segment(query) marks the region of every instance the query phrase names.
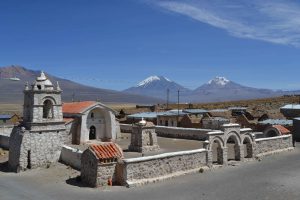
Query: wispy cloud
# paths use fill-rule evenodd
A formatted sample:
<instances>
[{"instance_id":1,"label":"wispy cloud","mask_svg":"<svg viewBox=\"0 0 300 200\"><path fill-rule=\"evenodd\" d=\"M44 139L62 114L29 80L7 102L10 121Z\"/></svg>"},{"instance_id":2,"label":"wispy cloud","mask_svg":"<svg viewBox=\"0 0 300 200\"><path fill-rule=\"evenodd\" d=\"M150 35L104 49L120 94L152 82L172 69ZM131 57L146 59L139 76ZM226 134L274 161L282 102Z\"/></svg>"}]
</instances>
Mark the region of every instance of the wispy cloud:
<instances>
[{"instance_id":1,"label":"wispy cloud","mask_svg":"<svg viewBox=\"0 0 300 200\"><path fill-rule=\"evenodd\" d=\"M289 45L300 47L300 3L296 3L288 0L232 0L228 1L208 0L162 0L160 1L152 1L155 5L172 12L187 16L193 19L227 31L230 34L236 37L260 40L278 44Z\"/></svg>"}]
</instances>

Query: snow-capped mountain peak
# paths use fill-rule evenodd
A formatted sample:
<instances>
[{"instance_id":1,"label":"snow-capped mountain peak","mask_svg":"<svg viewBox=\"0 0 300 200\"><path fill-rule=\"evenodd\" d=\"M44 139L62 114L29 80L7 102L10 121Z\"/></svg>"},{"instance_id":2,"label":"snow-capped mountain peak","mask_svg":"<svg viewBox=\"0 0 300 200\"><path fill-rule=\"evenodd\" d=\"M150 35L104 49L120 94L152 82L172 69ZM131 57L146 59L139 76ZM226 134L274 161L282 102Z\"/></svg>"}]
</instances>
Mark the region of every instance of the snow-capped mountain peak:
<instances>
[{"instance_id":1,"label":"snow-capped mountain peak","mask_svg":"<svg viewBox=\"0 0 300 200\"><path fill-rule=\"evenodd\" d=\"M214 84L222 86L228 85L227 84L231 81L227 79L224 77L220 77L218 76L208 82L208 84Z\"/></svg>"},{"instance_id":2,"label":"snow-capped mountain peak","mask_svg":"<svg viewBox=\"0 0 300 200\"><path fill-rule=\"evenodd\" d=\"M138 83L137 87L143 87L148 85L154 82L163 80L169 82L173 82L167 78L160 76L158 76L154 75L156 76L151 76L147 78L139 83Z\"/></svg>"}]
</instances>

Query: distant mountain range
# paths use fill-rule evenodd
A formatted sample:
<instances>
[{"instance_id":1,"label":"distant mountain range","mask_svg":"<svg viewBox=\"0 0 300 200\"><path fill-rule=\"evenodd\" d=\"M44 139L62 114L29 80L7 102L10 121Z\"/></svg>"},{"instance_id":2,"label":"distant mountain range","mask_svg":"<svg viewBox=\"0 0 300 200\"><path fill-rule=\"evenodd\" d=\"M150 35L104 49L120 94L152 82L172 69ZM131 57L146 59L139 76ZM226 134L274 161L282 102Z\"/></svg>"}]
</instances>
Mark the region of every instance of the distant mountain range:
<instances>
[{"instance_id":1,"label":"distant mountain range","mask_svg":"<svg viewBox=\"0 0 300 200\"><path fill-rule=\"evenodd\" d=\"M63 91L62 97L64 101L72 101L72 99L77 101L90 100L100 100L101 102L112 103L141 103L145 104L162 102L162 100L157 98L153 97L131 94L126 93L112 90L97 88L83 85L75 82L53 76L45 72L47 76L52 82L54 85L58 81ZM40 75L40 71L36 71L30 70L20 66L16 66L12 65L7 67L0 67L0 102L5 103L23 103L23 90L26 83L32 84L36 77Z\"/></svg>"},{"instance_id":2,"label":"distant mountain range","mask_svg":"<svg viewBox=\"0 0 300 200\"><path fill-rule=\"evenodd\" d=\"M294 94L299 94L300 91L276 91L268 89L261 89L244 86L229 80L224 77L216 77L194 90L191 90L163 76L151 76L137 84L137 86L131 87L121 92L117 91L92 87L84 85L68 80L59 78L45 72L54 85L58 81L63 90L62 101L71 101L74 99L75 101L92 100L99 100L106 103L134 103L147 104L162 103L166 102L168 92L170 102L177 102L177 91L180 90L180 102L215 102L236 100L249 99L253 99ZM7 67L0 67L0 102L11 103L23 103L23 92L24 86L28 81L30 85L40 73L40 71L33 71L20 66L16 66L12 65Z\"/></svg>"},{"instance_id":3,"label":"distant mountain range","mask_svg":"<svg viewBox=\"0 0 300 200\"><path fill-rule=\"evenodd\" d=\"M126 89L124 92L135 94L143 95L147 95L153 97L162 98L167 99L167 90L169 90L169 97L170 101L177 102L177 91L180 90L180 102L214 102L227 101L249 99L253 99L271 97L300 93L299 91L286 91L254 88L245 86L239 84L229 80L224 77L216 77L199 87L194 90L190 90L175 82L169 79L162 76L151 76L140 82L137 86Z\"/></svg>"}]
</instances>

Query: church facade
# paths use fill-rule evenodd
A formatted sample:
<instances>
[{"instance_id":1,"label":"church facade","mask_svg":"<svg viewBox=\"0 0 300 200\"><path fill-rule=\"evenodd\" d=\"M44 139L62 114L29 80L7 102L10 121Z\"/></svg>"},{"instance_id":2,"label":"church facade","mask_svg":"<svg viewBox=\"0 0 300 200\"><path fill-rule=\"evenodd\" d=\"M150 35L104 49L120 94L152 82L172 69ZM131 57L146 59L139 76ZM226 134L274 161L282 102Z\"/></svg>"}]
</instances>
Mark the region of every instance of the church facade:
<instances>
[{"instance_id":1,"label":"church facade","mask_svg":"<svg viewBox=\"0 0 300 200\"><path fill-rule=\"evenodd\" d=\"M117 137L117 128L115 116L115 112L111 109L100 103L91 101L87 102L62 103L61 96L62 91L58 83L55 87L43 72L30 87L27 83L24 93L23 122L18 126L14 127L10 137L9 146L9 165L12 170L17 172L28 169L48 166L58 161L60 156L62 146L65 144L81 144L96 139L106 141L114 141Z\"/></svg>"}]
</instances>

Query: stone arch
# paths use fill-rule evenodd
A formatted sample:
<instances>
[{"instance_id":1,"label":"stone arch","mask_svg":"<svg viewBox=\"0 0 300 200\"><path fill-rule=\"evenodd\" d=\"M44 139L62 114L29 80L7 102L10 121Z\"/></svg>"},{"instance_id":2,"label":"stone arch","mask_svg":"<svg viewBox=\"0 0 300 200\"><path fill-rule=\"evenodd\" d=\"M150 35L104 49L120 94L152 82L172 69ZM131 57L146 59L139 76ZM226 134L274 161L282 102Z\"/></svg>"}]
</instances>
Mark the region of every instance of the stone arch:
<instances>
[{"instance_id":1,"label":"stone arch","mask_svg":"<svg viewBox=\"0 0 300 200\"><path fill-rule=\"evenodd\" d=\"M210 144L209 150L211 151L212 157L212 163L219 164L224 164L224 142L222 138L220 137L215 137L211 139Z\"/></svg>"},{"instance_id":2,"label":"stone arch","mask_svg":"<svg viewBox=\"0 0 300 200\"><path fill-rule=\"evenodd\" d=\"M96 129L96 139L100 139L104 141L111 139L112 139L112 132L111 127L112 119L111 119L109 111L104 108L98 106L91 109L87 112L86 125L87 128L89 128L93 125Z\"/></svg>"},{"instance_id":3,"label":"stone arch","mask_svg":"<svg viewBox=\"0 0 300 200\"><path fill-rule=\"evenodd\" d=\"M239 135L235 132L232 132L228 134L225 144L227 151L227 160L233 160L240 161L241 159L241 140Z\"/></svg>"},{"instance_id":4,"label":"stone arch","mask_svg":"<svg viewBox=\"0 0 300 200\"><path fill-rule=\"evenodd\" d=\"M51 99L46 99L45 101L44 99L43 106L43 118L46 119L50 119L54 118L54 114L53 110L54 112L53 105L53 101L49 100Z\"/></svg>"},{"instance_id":5,"label":"stone arch","mask_svg":"<svg viewBox=\"0 0 300 200\"><path fill-rule=\"evenodd\" d=\"M253 152L254 152L253 149L253 138L247 135L244 136L246 137L244 137L242 142L244 154L244 158L252 158L254 157Z\"/></svg>"},{"instance_id":6,"label":"stone arch","mask_svg":"<svg viewBox=\"0 0 300 200\"><path fill-rule=\"evenodd\" d=\"M97 135L96 127L95 126L91 126L89 130L89 140L93 140L96 139L96 133Z\"/></svg>"},{"instance_id":7,"label":"stone arch","mask_svg":"<svg viewBox=\"0 0 300 200\"><path fill-rule=\"evenodd\" d=\"M264 136L267 137L273 137L280 136L281 135L280 131L276 128L271 126L272 127L268 127L264 132Z\"/></svg>"}]
</instances>

